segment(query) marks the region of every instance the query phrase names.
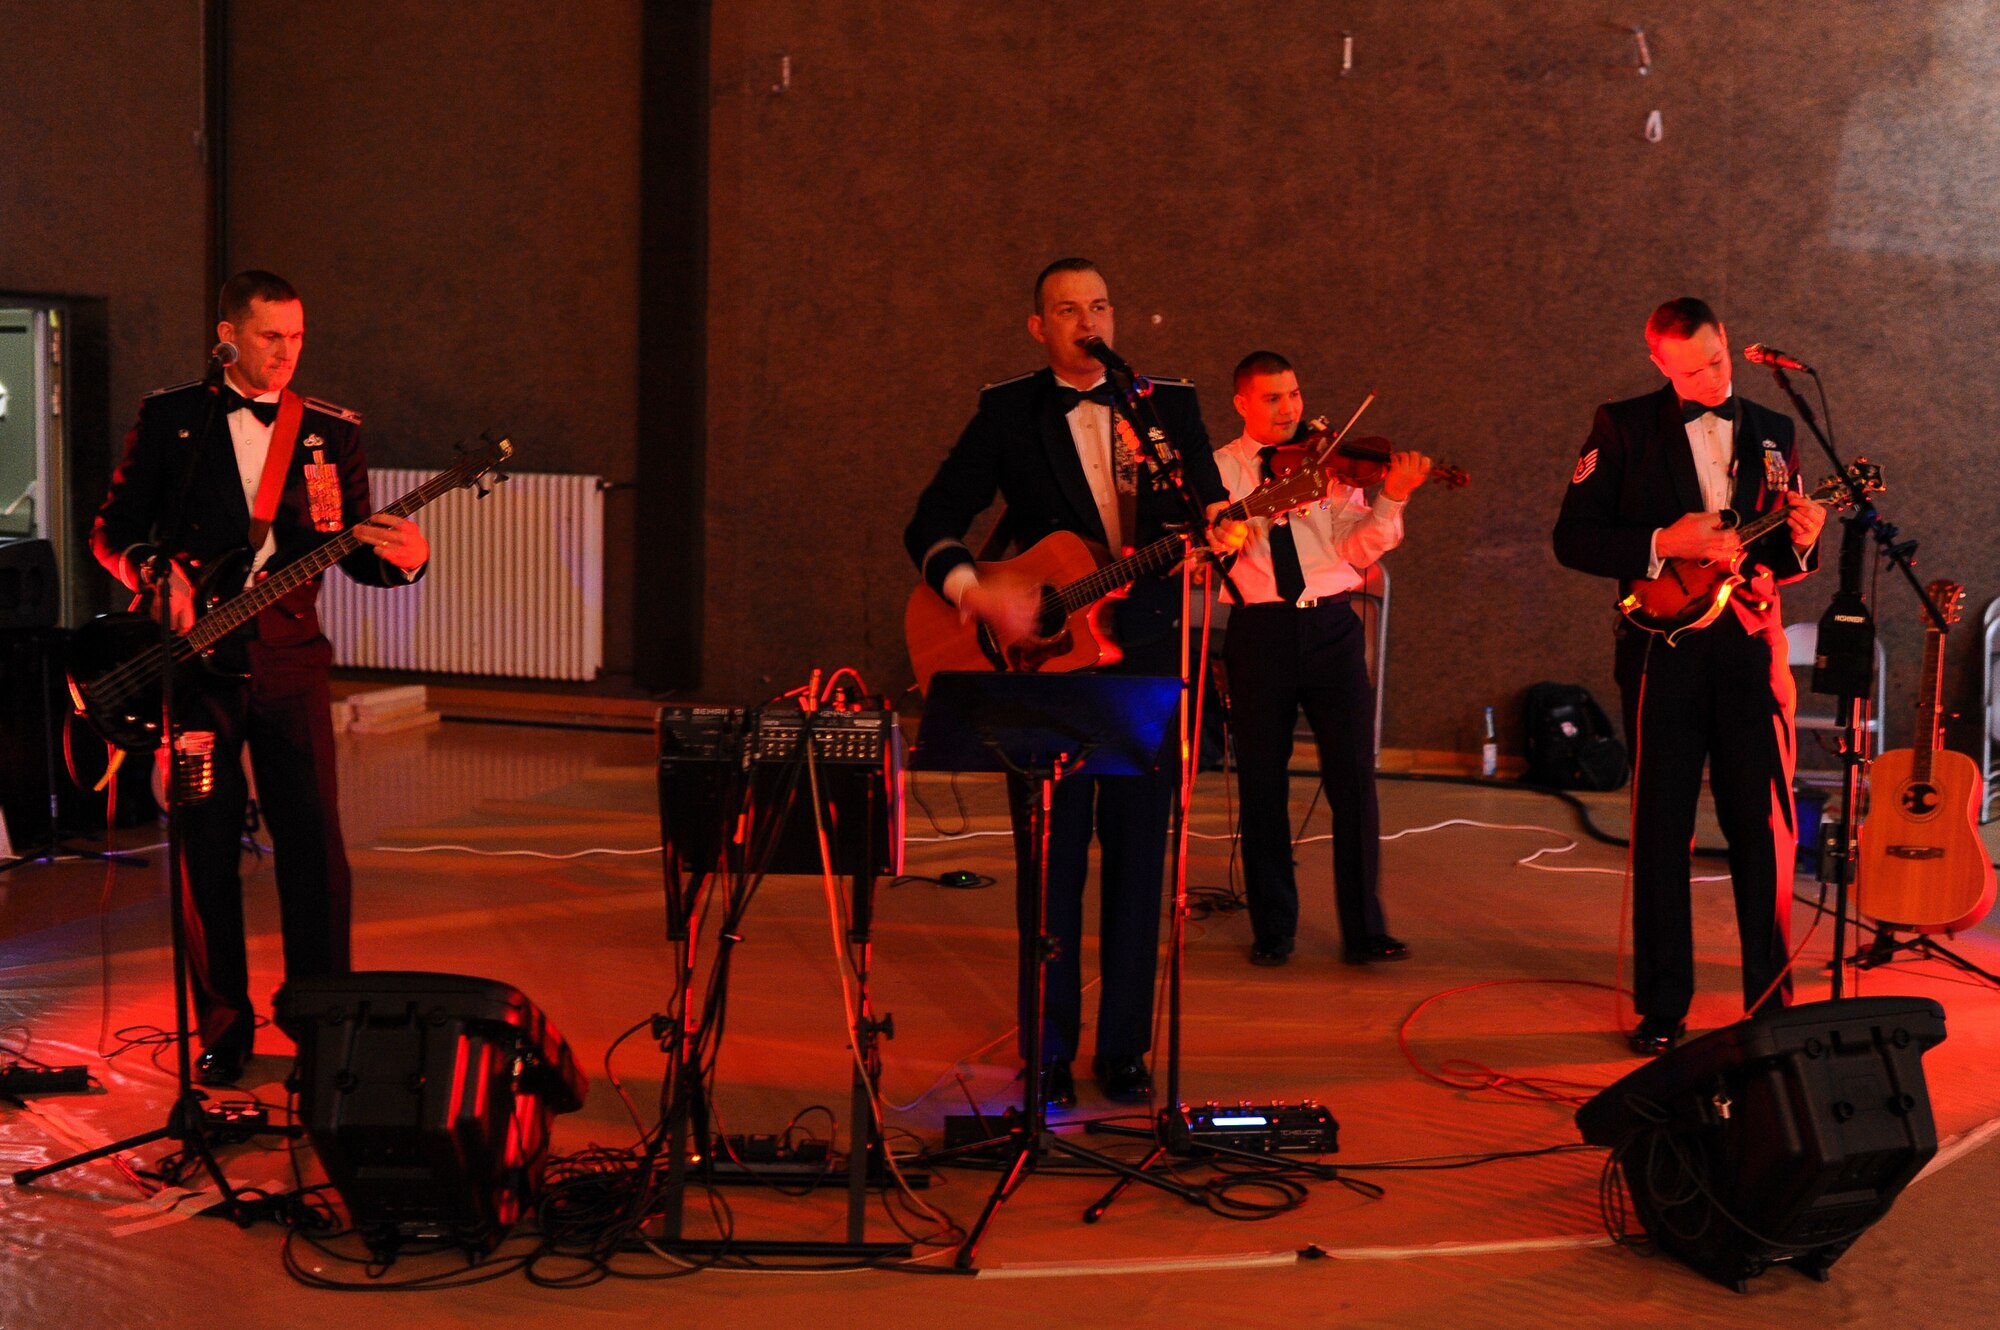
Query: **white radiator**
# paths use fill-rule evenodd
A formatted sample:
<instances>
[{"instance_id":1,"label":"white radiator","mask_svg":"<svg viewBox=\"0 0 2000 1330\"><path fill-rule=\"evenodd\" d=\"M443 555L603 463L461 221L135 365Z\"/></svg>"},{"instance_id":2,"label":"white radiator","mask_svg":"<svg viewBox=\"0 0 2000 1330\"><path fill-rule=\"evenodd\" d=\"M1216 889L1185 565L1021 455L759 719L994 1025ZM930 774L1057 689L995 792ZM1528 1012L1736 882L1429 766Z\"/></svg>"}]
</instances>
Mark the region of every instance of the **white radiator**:
<instances>
[{"instance_id":1,"label":"white radiator","mask_svg":"<svg viewBox=\"0 0 2000 1330\"><path fill-rule=\"evenodd\" d=\"M575 680L594 679L603 666L603 492L596 476L512 473L481 500L471 488L451 491L414 516L431 545L432 560L426 575L412 586L386 589L357 585L336 568L326 575L319 600L320 617L338 665L444 673ZM427 471L380 467L369 472L374 506L381 509L430 477Z\"/></svg>"}]
</instances>

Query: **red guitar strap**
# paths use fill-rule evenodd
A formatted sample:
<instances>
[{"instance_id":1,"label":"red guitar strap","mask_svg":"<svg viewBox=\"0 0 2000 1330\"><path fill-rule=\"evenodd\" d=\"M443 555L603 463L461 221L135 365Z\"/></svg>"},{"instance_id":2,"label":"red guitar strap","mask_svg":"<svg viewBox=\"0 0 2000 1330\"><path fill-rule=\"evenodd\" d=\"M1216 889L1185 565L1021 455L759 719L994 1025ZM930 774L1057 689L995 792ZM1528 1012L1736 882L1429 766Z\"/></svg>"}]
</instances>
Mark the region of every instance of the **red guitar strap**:
<instances>
[{"instance_id":1,"label":"red guitar strap","mask_svg":"<svg viewBox=\"0 0 2000 1330\"><path fill-rule=\"evenodd\" d=\"M302 419L303 399L288 389L281 391L278 409L252 512L248 540L253 556L261 549L272 525L295 447Z\"/></svg>"}]
</instances>

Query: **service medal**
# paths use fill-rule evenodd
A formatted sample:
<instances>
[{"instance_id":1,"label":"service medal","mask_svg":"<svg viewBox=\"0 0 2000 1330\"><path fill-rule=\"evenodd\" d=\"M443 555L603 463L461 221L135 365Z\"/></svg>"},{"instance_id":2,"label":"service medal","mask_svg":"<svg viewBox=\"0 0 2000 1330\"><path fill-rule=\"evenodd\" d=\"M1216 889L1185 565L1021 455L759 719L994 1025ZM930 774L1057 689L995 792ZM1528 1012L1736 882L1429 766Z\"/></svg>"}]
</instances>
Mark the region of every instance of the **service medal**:
<instances>
[{"instance_id":1,"label":"service medal","mask_svg":"<svg viewBox=\"0 0 2000 1330\"><path fill-rule=\"evenodd\" d=\"M304 440L304 446L311 451L312 459L305 467L310 519L316 531L330 533L342 530L342 512L341 491L337 467L324 460L325 439L315 434Z\"/></svg>"},{"instance_id":2,"label":"service medal","mask_svg":"<svg viewBox=\"0 0 2000 1330\"><path fill-rule=\"evenodd\" d=\"M1792 488L1792 475L1781 450L1774 445L1766 443L1764 454L1764 461L1766 474L1765 487L1769 492L1782 492Z\"/></svg>"}]
</instances>

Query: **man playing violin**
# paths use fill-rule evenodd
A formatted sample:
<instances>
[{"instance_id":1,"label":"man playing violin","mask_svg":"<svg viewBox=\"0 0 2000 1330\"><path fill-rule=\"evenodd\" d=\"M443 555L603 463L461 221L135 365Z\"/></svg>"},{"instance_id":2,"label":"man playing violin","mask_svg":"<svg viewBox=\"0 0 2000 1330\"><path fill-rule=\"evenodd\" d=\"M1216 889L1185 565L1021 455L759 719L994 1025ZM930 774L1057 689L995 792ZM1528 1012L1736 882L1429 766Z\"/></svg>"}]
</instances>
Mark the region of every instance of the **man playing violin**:
<instances>
[{"instance_id":1,"label":"man playing violin","mask_svg":"<svg viewBox=\"0 0 2000 1330\"><path fill-rule=\"evenodd\" d=\"M1294 949L1300 905L1294 871L1288 766L1300 707L1313 731L1333 824L1333 878L1343 957L1351 965L1407 958L1408 947L1388 932L1379 894L1379 816L1375 777L1374 693L1367 674L1363 627L1349 603L1367 568L1403 540L1405 504L1431 473L1431 460L1417 451L1394 451L1380 465L1380 493L1371 506L1361 487L1335 482L1326 502L1277 524L1268 519L1222 524L1211 535L1216 549L1239 554L1231 575L1245 602L1232 610L1225 647L1240 802L1240 838L1253 936L1251 963L1282 966ZM1286 451L1299 435L1304 413L1302 390L1288 360L1261 350L1246 357L1235 370L1233 405L1244 421L1244 434L1216 452L1217 465L1232 501L1290 469Z\"/></svg>"},{"instance_id":2,"label":"man playing violin","mask_svg":"<svg viewBox=\"0 0 2000 1330\"><path fill-rule=\"evenodd\" d=\"M1114 317L1105 279L1093 263L1074 257L1053 262L1037 277L1028 331L1046 352L1048 367L985 388L974 416L921 495L904 545L929 585L964 615L990 624L1003 642L1021 638L1035 622L1040 591L1002 573L981 574L963 540L971 523L999 495L1008 506L1004 521L1013 544L1025 549L1056 531L1071 532L1115 550L1156 541L1185 512L1178 494L1145 467L1131 426L1113 410L1102 366L1084 346L1090 337L1113 343ZM1143 1102L1152 1090L1144 1055L1149 1050L1167 826L1177 778L1171 753L1160 770L1149 775L1064 778L1057 786L1050 820L1046 931L1055 944L1047 975L1042 1085L1048 1105L1067 1108L1076 1100L1071 1064L1080 1036L1082 911L1093 825L1101 850L1100 989L1093 1072L1108 1099ZM1123 673L1178 675L1180 582L1170 573L1142 576L1112 608L1111 627L1124 656L1113 668ZM1183 381L1154 379L1151 400L1160 423L1180 452L1186 476L1205 501L1221 495L1194 388ZM1035 859L1026 835L1029 784L1009 778L1016 836L1019 1000L1024 1058L1035 994L1037 941L1030 932Z\"/></svg>"},{"instance_id":3,"label":"man playing violin","mask_svg":"<svg viewBox=\"0 0 2000 1330\"><path fill-rule=\"evenodd\" d=\"M1728 853L1741 952L1745 1012L1790 1002L1787 935L1797 840L1791 791L1794 762L1794 694L1776 587L1812 571L1825 511L1800 494L1792 420L1735 394L1725 328L1707 303L1685 296L1659 306L1645 325L1650 361L1670 382L1658 392L1601 406L1574 469L1553 534L1555 555L1566 567L1626 581L1659 577L1667 559L1727 561L1741 549L1734 520L1786 508L1786 519L1744 551L1747 580L1713 624L1669 640L1618 619L1615 664L1634 769L1631 834L1635 1006L1640 1019L1628 1041L1642 1057L1665 1053L1682 1033L1694 990L1690 890L1690 854L1704 762Z\"/></svg>"}]
</instances>

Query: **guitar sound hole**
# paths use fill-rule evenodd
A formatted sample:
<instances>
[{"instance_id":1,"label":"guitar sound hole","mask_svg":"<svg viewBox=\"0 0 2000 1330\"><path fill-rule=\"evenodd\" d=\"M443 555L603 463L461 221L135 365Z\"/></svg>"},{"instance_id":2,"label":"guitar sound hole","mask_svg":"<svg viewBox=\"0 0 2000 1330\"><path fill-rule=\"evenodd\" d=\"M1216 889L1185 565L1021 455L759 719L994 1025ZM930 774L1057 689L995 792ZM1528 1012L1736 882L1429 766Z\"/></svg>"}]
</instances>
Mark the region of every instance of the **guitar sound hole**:
<instances>
[{"instance_id":1,"label":"guitar sound hole","mask_svg":"<svg viewBox=\"0 0 2000 1330\"><path fill-rule=\"evenodd\" d=\"M1939 791L1934 785L1924 782L1912 782L1904 787L1899 796L1900 805L1906 815L1914 820L1926 819L1936 812L1940 803Z\"/></svg>"}]
</instances>

